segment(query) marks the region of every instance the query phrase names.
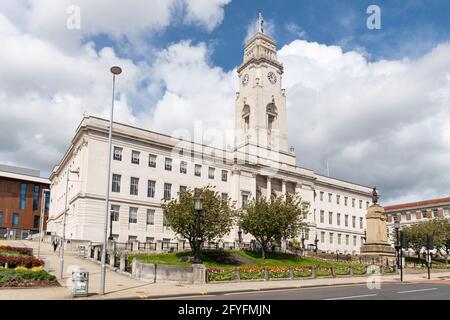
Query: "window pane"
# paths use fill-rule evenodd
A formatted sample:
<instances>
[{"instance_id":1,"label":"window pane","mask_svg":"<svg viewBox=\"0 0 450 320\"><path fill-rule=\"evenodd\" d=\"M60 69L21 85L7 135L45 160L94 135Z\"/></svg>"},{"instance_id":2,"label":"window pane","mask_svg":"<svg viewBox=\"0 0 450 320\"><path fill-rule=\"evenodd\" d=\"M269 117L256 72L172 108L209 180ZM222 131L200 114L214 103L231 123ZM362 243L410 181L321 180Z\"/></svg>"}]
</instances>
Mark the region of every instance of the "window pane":
<instances>
[{"instance_id":1,"label":"window pane","mask_svg":"<svg viewBox=\"0 0 450 320\"><path fill-rule=\"evenodd\" d=\"M118 222L119 220L119 216L120 206L116 205L111 205L111 220L114 222Z\"/></svg>"},{"instance_id":2,"label":"window pane","mask_svg":"<svg viewBox=\"0 0 450 320\"><path fill-rule=\"evenodd\" d=\"M195 176L201 177L201 165L195 165Z\"/></svg>"},{"instance_id":3,"label":"window pane","mask_svg":"<svg viewBox=\"0 0 450 320\"><path fill-rule=\"evenodd\" d=\"M20 208L21 210L25 210L26 193L27 185L25 183L21 183L20 190Z\"/></svg>"},{"instance_id":4,"label":"window pane","mask_svg":"<svg viewBox=\"0 0 450 320\"><path fill-rule=\"evenodd\" d=\"M0 210L0 227L3 223L3 214Z\"/></svg>"},{"instance_id":5,"label":"window pane","mask_svg":"<svg viewBox=\"0 0 450 320\"><path fill-rule=\"evenodd\" d=\"M132 158L131 160L132 164L139 164L139 160L140 152L136 151L132 151Z\"/></svg>"},{"instance_id":6,"label":"window pane","mask_svg":"<svg viewBox=\"0 0 450 320\"><path fill-rule=\"evenodd\" d=\"M156 159L157 159L156 155L151 155L150 153L149 158L149 167L156 168Z\"/></svg>"},{"instance_id":7,"label":"window pane","mask_svg":"<svg viewBox=\"0 0 450 320\"><path fill-rule=\"evenodd\" d=\"M148 197L150 198L154 198L155 196L155 186L156 182L151 180L148 180Z\"/></svg>"},{"instance_id":8,"label":"window pane","mask_svg":"<svg viewBox=\"0 0 450 320\"><path fill-rule=\"evenodd\" d=\"M172 171L172 159L168 158L166 158L165 161L165 170L168 171Z\"/></svg>"},{"instance_id":9,"label":"window pane","mask_svg":"<svg viewBox=\"0 0 450 320\"><path fill-rule=\"evenodd\" d=\"M168 183L165 183L164 186L164 199L168 200L171 199L171 187L172 185Z\"/></svg>"},{"instance_id":10,"label":"window pane","mask_svg":"<svg viewBox=\"0 0 450 320\"><path fill-rule=\"evenodd\" d=\"M35 185L34 187L33 202L33 211L34 211L38 210L39 196L40 192L40 187L39 185Z\"/></svg>"},{"instance_id":11,"label":"window pane","mask_svg":"<svg viewBox=\"0 0 450 320\"><path fill-rule=\"evenodd\" d=\"M137 223L137 213L138 209L136 208L130 208L129 215L129 221L130 225L131 223L133 224Z\"/></svg>"},{"instance_id":12,"label":"window pane","mask_svg":"<svg viewBox=\"0 0 450 320\"><path fill-rule=\"evenodd\" d=\"M123 149L119 147L114 147L114 150L113 159L117 161L122 161L122 151Z\"/></svg>"},{"instance_id":13,"label":"window pane","mask_svg":"<svg viewBox=\"0 0 450 320\"><path fill-rule=\"evenodd\" d=\"M222 173L222 181L227 182L228 172L229 171L223 170Z\"/></svg>"},{"instance_id":14,"label":"window pane","mask_svg":"<svg viewBox=\"0 0 450 320\"><path fill-rule=\"evenodd\" d=\"M130 188L130 195L138 195L138 190L139 178L131 177Z\"/></svg>"},{"instance_id":15,"label":"window pane","mask_svg":"<svg viewBox=\"0 0 450 320\"><path fill-rule=\"evenodd\" d=\"M180 164L180 173L185 174L187 174L187 162L183 161Z\"/></svg>"},{"instance_id":16,"label":"window pane","mask_svg":"<svg viewBox=\"0 0 450 320\"><path fill-rule=\"evenodd\" d=\"M147 212L147 225L154 225L154 215L155 211L150 209L148 209Z\"/></svg>"},{"instance_id":17,"label":"window pane","mask_svg":"<svg viewBox=\"0 0 450 320\"><path fill-rule=\"evenodd\" d=\"M215 173L215 168L211 168L211 166L208 170L208 178L210 179L214 179Z\"/></svg>"},{"instance_id":18,"label":"window pane","mask_svg":"<svg viewBox=\"0 0 450 320\"><path fill-rule=\"evenodd\" d=\"M19 214L17 213L13 213L13 218L12 225L13 227L17 227L19 223Z\"/></svg>"},{"instance_id":19,"label":"window pane","mask_svg":"<svg viewBox=\"0 0 450 320\"><path fill-rule=\"evenodd\" d=\"M121 175L113 174L112 183L112 192L120 193L121 177Z\"/></svg>"}]
</instances>

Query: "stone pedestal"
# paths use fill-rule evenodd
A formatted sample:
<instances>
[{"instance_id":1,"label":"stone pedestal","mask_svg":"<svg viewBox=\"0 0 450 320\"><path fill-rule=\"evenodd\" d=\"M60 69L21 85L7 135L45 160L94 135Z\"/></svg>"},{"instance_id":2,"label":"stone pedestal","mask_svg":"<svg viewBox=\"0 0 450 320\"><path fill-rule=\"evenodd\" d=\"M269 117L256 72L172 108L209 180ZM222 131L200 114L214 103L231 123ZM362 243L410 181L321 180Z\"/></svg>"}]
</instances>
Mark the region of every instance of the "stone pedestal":
<instances>
[{"instance_id":1,"label":"stone pedestal","mask_svg":"<svg viewBox=\"0 0 450 320\"><path fill-rule=\"evenodd\" d=\"M374 204L368 208L368 212L366 217L367 225L366 243L361 248L361 256L369 262L374 263L379 263L383 264L387 263L392 264L395 260L395 250L388 241L388 238L386 224L386 218L384 208L377 204Z\"/></svg>"}]
</instances>

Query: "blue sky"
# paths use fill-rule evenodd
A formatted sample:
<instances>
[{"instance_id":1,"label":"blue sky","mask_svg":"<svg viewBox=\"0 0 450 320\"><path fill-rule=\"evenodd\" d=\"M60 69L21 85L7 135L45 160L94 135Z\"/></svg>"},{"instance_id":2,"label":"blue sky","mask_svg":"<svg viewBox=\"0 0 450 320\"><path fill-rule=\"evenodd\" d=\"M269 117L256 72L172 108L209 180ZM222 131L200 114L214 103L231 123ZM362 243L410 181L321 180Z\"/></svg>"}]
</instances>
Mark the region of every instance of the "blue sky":
<instances>
[{"instance_id":1,"label":"blue sky","mask_svg":"<svg viewBox=\"0 0 450 320\"><path fill-rule=\"evenodd\" d=\"M280 48L299 37L296 31L303 31L302 38L323 44L340 46L345 50L366 50L369 60L413 58L419 57L439 43L450 39L450 20L447 15L450 10L450 2L443 0L404 0L400 1L386 0L382 1L350 0L278 0L251 0L234 1L225 6L225 17L221 24L211 32L204 29L175 22L171 27L161 32L153 33L146 38L155 47L162 48L184 39L190 39L194 42L205 42L213 49L210 62L227 70L232 69L241 62L243 43L249 24L257 18L258 12L262 12L266 21L275 27L273 34ZM382 30L369 30L366 26L366 21L369 16L366 12L368 5L376 4L381 8L382 18ZM97 42L100 48L106 44L114 46L114 42L102 40ZM299 29L288 28L289 24Z\"/></svg>"}]
</instances>

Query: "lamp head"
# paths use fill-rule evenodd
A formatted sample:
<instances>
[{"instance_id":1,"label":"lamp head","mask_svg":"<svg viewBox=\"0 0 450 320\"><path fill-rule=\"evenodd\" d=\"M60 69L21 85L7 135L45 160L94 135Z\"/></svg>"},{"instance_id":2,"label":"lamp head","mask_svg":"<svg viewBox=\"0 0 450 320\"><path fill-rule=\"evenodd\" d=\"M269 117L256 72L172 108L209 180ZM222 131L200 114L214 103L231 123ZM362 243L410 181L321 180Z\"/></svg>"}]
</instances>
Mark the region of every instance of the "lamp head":
<instances>
[{"instance_id":1,"label":"lamp head","mask_svg":"<svg viewBox=\"0 0 450 320\"><path fill-rule=\"evenodd\" d=\"M200 211L203 209L203 198L200 196L199 196L195 198L195 210Z\"/></svg>"},{"instance_id":2,"label":"lamp head","mask_svg":"<svg viewBox=\"0 0 450 320\"><path fill-rule=\"evenodd\" d=\"M122 73L122 69L118 66L113 66L110 70L112 74L116 75L120 75Z\"/></svg>"}]
</instances>

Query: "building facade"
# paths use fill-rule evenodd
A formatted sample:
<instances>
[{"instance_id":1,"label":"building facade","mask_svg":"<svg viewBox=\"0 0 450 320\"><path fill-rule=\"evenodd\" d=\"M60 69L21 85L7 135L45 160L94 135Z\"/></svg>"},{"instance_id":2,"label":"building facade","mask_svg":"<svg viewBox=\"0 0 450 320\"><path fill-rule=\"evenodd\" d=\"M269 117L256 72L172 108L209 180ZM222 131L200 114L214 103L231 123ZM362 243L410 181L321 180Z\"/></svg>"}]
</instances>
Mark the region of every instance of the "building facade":
<instances>
[{"instance_id":1,"label":"building facade","mask_svg":"<svg viewBox=\"0 0 450 320\"><path fill-rule=\"evenodd\" d=\"M385 213L386 211L388 229L392 239L393 230L395 221L399 221L401 227L431 220L437 218L444 219L442 218L450 219L450 196L445 198L435 199L408 203L398 204L385 207Z\"/></svg>"},{"instance_id":2,"label":"building facade","mask_svg":"<svg viewBox=\"0 0 450 320\"><path fill-rule=\"evenodd\" d=\"M36 170L0 165L0 236L7 234L12 236L18 233L25 232L35 233L39 231L42 202L42 195L45 190L50 188L50 180L40 177L40 172ZM49 198L47 195L45 204L44 231L45 229L45 223L48 213Z\"/></svg>"},{"instance_id":3,"label":"building facade","mask_svg":"<svg viewBox=\"0 0 450 320\"><path fill-rule=\"evenodd\" d=\"M241 206L255 197L299 193L309 213L305 217L310 230L298 238L304 237L306 245L312 245L317 237L319 250L346 253L358 253L364 237L365 217L373 189L352 183L319 175L310 170L296 166L296 151L288 146L286 103L286 93L282 86L283 66L277 61L275 40L261 33L257 34L246 43L243 63L238 70L241 91L236 94L235 117L235 144L233 148L219 149L119 123L113 124L113 148L110 193L112 220L112 235L120 242L135 241L158 243L180 241L167 224L160 204L162 199L171 199L187 188L195 188L210 185L224 197L229 197ZM66 180L69 169L80 172L69 177L66 237L74 239L98 242L102 241L105 212L106 179L108 146L108 120L86 115L77 129L71 145L61 162L54 169L50 177L52 192L48 230L61 236L65 200ZM238 231L235 227L231 233L222 240L226 242L238 241ZM243 242L251 242L252 236L243 234Z\"/></svg>"}]
</instances>

